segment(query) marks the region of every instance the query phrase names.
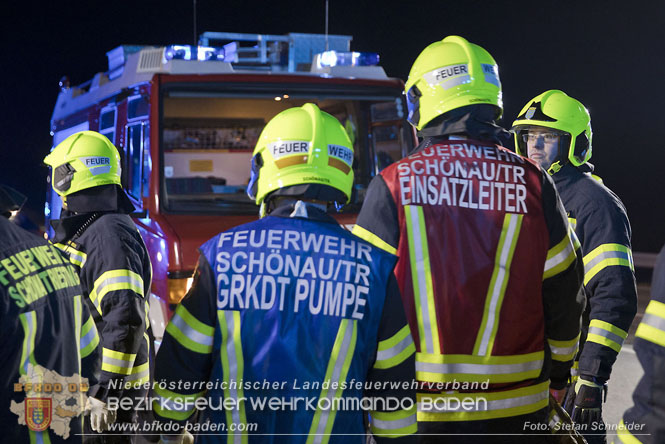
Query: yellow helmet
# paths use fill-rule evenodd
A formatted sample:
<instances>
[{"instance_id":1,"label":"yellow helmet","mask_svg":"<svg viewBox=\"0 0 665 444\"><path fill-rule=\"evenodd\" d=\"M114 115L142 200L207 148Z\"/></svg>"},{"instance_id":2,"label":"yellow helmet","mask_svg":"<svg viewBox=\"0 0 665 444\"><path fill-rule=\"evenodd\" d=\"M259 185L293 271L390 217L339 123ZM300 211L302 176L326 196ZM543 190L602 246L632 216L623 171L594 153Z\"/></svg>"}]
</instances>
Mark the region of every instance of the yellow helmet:
<instances>
[{"instance_id":1,"label":"yellow helmet","mask_svg":"<svg viewBox=\"0 0 665 444\"><path fill-rule=\"evenodd\" d=\"M329 114L320 110L315 104L308 103L300 107L291 108L281 112L271 119L262 131L253 154L251 178L247 188L248 196L255 200L258 205L262 205L269 194L281 189L298 185L323 185L333 193L323 193L320 200L335 201L343 204L350 200L354 177L353 168L354 153L352 144L346 131L339 121Z\"/></svg>"},{"instance_id":2,"label":"yellow helmet","mask_svg":"<svg viewBox=\"0 0 665 444\"><path fill-rule=\"evenodd\" d=\"M582 103L559 90L548 90L527 103L513 123L513 130L515 137L515 146L519 155L528 156L526 145L523 135L527 133L530 128L537 127L549 128L561 132L563 136L557 157L549 168L550 174L556 173L567 160L574 166L580 166L588 161L592 155L592 131L589 112Z\"/></svg>"},{"instance_id":3,"label":"yellow helmet","mask_svg":"<svg viewBox=\"0 0 665 444\"><path fill-rule=\"evenodd\" d=\"M121 185L121 177L120 157L117 149L105 136L93 131L82 131L68 137L60 143L45 157L44 162L52 168L52 188L61 196L67 196L84 189L109 184Z\"/></svg>"},{"instance_id":4,"label":"yellow helmet","mask_svg":"<svg viewBox=\"0 0 665 444\"><path fill-rule=\"evenodd\" d=\"M405 88L409 113L408 121L420 130L437 117L450 111L464 106L480 104L489 104L497 108L497 118L500 118L503 109L501 85L496 62L486 50L458 36L448 36L442 40L432 43L423 50L412 66Z\"/></svg>"}]
</instances>

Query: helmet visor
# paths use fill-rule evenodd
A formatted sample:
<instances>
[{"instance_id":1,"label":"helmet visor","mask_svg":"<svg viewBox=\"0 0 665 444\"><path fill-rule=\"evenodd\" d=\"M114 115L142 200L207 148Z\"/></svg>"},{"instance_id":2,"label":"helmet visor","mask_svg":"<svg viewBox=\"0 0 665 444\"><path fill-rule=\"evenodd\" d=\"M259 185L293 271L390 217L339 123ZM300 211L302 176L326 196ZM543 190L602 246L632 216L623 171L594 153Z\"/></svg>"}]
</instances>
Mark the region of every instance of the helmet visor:
<instances>
[{"instance_id":1,"label":"helmet visor","mask_svg":"<svg viewBox=\"0 0 665 444\"><path fill-rule=\"evenodd\" d=\"M57 167L53 171L53 187L56 191L63 192L67 191L70 187L76 170L68 163L66 163Z\"/></svg>"}]
</instances>

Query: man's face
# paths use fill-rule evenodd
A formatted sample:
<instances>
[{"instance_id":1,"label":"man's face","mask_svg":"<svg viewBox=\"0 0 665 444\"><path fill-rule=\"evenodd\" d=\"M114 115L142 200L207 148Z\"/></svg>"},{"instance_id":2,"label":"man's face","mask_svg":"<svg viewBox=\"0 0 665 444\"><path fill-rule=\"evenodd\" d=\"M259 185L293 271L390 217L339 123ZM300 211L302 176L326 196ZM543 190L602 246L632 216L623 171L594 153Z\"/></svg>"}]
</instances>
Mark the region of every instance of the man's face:
<instances>
[{"instance_id":1,"label":"man's face","mask_svg":"<svg viewBox=\"0 0 665 444\"><path fill-rule=\"evenodd\" d=\"M547 170L557 158L560 140L560 135L552 130L547 128L531 128L525 134L527 149L527 153L528 157L537 162L543 169Z\"/></svg>"}]
</instances>

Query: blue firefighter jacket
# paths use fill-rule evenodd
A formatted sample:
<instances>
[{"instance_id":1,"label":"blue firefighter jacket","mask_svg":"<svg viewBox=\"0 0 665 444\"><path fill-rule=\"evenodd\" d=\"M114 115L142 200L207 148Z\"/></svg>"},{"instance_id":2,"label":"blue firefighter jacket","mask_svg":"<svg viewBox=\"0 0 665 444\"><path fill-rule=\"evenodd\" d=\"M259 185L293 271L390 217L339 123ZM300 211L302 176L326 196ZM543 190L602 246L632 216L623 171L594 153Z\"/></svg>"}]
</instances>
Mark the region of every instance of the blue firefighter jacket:
<instances>
[{"instance_id":1,"label":"blue firefighter jacket","mask_svg":"<svg viewBox=\"0 0 665 444\"><path fill-rule=\"evenodd\" d=\"M198 411L198 422L188 426L199 442L214 442L227 433L233 442L364 442L368 412L372 415L370 429L377 437L410 435L416 431L414 397L412 391L414 346L407 325L392 272L395 257L354 236L319 209L307 206L307 217L287 217L293 207L280 207L268 217L221 233L203 245L192 288L169 323L156 361L154 413L165 424L192 422ZM381 402L389 396L396 400L391 406ZM202 434L212 428L218 435ZM397 388L389 383L405 383Z\"/></svg>"}]
</instances>

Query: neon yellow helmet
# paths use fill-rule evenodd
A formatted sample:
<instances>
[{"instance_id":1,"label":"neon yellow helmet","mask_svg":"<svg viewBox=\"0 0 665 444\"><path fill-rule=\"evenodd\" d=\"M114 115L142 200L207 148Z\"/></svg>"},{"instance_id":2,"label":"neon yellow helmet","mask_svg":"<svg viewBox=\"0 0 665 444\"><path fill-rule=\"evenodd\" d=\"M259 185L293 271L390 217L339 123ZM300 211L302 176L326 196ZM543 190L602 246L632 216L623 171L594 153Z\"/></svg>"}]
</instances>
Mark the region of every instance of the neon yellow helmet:
<instances>
[{"instance_id":1,"label":"neon yellow helmet","mask_svg":"<svg viewBox=\"0 0 665 444\"><path fill-rule=\"evenodd\" d=\"M580 166L588 161L592 155L592 131L589 112L582 103L559 90L549 90L532 99L521 111L513 123L516 151L523 156L528 155L524 134L528 134L528 130L535 127L548 128L561 132L563 137L560 138L559 151L555 160L547 171L551 174L555 174L567 161L576 166Z\"/></svg>"},{"instance_id":2,"label":"neon yellow helmet","mask_svg":"<svg viewBox=\"0 0 665 444\"><path fill-rule=\"evenodd\" d=\"M63 197L88 188L109 184L121 184L121 170L119 153L115 146L105 136L93 131L82 131L68 137L60 143L45 157L44 162L52 168L51 184L56 193Z\"/></svg>"},{"instance_id":3,"label":"neon yellow helmet","mask_svg":"<svg viewBox=\"0 0 665 444\"><path fill-rule=\"evenodd\" d=\"M301 185L323 185L330 193L320 193L320 200L333 201L343 204L350 200L354 176L353 169L354 151L347 132L338 120L310 102L300 107L287 109L273 117L264 128L258 140L252 159L252 174L247 189L249 197L255 200L258 205L262 205L269 194L281 189Z\"/></svg>"},{"instance_id":4,"label":"neon yellow helmet","mask_svg":"<svg viewBox=\"0 0 665 444\"><path fill-rule=\"evenodd\" d=\"M486 50L458 36L448 36L442 40L432 43L423 50L412 66L405 88L407 99L409 122L420 130L437 117L452 110L468 105L489 104L497 108L497 119L501 116L503 108L501 85L496 62Z\"/></svg>"}]
</instances>

